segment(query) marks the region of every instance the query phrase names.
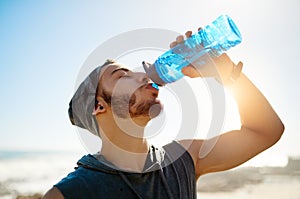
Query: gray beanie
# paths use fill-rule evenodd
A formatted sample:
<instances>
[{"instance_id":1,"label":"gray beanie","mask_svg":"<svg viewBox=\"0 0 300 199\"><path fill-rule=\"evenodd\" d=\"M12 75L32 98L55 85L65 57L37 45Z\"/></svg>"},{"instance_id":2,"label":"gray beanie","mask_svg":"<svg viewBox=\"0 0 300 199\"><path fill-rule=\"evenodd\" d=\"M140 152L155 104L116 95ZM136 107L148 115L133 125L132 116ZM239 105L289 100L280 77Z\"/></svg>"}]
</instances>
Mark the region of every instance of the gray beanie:
<instances>
[{"instance_id":1,"label":"gray beanie","mask_svg":"<svg viewBox=\"0 0 300 199\"><path fill-rule=\"evenodd\" d=\"M83 82L82 82L73 96L69 104L68 115L69 113L69 118L72 124L85 129L89 131L95 135L100 137L98 126L95 116L92 113L95 106L96 94L97 89L100 76L101 66L99 66L90 73Z\"/></svg>"}]
</instances>

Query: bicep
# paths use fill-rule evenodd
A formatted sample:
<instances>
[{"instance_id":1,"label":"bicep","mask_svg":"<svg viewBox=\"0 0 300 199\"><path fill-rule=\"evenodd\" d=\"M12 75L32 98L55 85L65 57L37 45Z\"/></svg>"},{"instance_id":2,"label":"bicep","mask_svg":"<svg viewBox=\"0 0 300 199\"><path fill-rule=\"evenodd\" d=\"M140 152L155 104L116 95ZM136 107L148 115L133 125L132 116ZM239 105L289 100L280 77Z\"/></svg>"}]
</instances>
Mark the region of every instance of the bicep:
<instances>
[{"instance_id":1,"label":"bicep","mask_svg":"<svg viewBox=\"0 0 300 199\"><path fill-rule=\"evenodd\" d=\"M268 137L262 135L250 129L241 127L241 130L234 130L216 137L212 138L208 140L203 140L193 141L189 150L193 157L194 156L196 168L196 172L198 176L202 175L206 173L221 171L233 168L247 161L259 153L271 146L268 141Z\"/></svg>"},{"instance_id":2,"label":"bicep","mask_svg":"<svg viewBox=\"0 0 300 199\"><path fill-rule=\"evenodd\" d=\"M46 193L43 197L42 199L64 199L64 197L59 189L55 187L53 187L47 192Z\"/></svg>"}]
</instances>

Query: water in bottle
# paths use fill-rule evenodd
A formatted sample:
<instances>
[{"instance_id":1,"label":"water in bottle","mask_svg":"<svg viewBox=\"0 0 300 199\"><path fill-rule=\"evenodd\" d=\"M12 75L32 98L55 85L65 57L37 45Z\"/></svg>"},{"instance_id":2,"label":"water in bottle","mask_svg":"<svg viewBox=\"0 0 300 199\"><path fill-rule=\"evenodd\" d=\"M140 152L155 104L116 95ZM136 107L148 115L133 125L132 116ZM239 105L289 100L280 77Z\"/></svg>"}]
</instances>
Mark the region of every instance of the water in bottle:
<instances>
[{"instance_id":1,"label":"water in bottle","mask_svg":"<svg viewBox=\"0 0 300 199\"><path fill-rule=\"evenodd\" d=\"M144 68L147 74L150 78L155 84L153 84L156 88L156 84L162 86L168 83L174 82L183 77L184 76L181 71L182 68L190 64L197 68L202 66L209 61L206 57L218 57L232 47L233 47L240 43L242 39L239 31L237 27L233 21L228 15L222 15L210 24L206 26L198 32L187 39L182 43L177 45L173 48L158 57L154 64L149 67L144 64Z\"/></svg>"}]
</instances>

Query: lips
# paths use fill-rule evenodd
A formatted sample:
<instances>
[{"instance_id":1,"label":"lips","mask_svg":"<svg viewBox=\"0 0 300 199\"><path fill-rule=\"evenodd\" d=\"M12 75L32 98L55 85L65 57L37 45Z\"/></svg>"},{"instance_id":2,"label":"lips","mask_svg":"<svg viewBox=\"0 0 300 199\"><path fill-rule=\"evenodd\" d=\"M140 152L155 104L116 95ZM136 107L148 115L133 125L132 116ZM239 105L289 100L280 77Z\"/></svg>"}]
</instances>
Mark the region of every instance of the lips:
<instances>
[{"instance_id":1,"label":"lips","mask_svg":"<svg viewBox=\"0 0 300 199\"><path fill-rule=\"evenodd\" d=\"M152 83L148 83L150 84L146 84L146 89L156 90L157 92L157 89L152 86Z\"/></svg>"},{"instance_id":2,"label":"lips","mask_svg":"<svg viewBox=\"0 0 300 199\"><path fill-rule=\"evenodd\" d=\"M157 98L159 91L157 89L152 86L152 83L149 83L145 85L145 89L150 90L151 90L151 91Z\"/></svg>"}]
</instances>

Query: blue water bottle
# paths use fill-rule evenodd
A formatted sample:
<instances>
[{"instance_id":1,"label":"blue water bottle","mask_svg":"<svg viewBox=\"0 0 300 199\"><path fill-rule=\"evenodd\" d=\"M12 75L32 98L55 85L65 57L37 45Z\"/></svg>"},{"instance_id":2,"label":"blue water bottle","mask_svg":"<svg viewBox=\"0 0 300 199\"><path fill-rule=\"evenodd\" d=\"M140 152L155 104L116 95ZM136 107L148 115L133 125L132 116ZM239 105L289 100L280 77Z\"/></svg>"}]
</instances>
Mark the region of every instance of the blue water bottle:
<instances>
[{"instance_id":1,"label":"blue water bottle","mask_svg":"<svg viewBox=\"0 0 300 199\"><path fill-rule=\"evenodd\" d=\"M178 80L184 76L181 71L182 68L192 63L194 67L198 68L202 66L208 62L207 56L213 57L217 57L224 53L224 52L240 43L242 39L239 31L237 27L233 21L228 15L222 15L210 24L206 26L198 32L194 34L189 38L182 43L177 45L173 48L161 55L150 67L143 63L144 69L151 80L157 85L162 86L168 83L174 82Z\"/></svg>"}]
</instances>

